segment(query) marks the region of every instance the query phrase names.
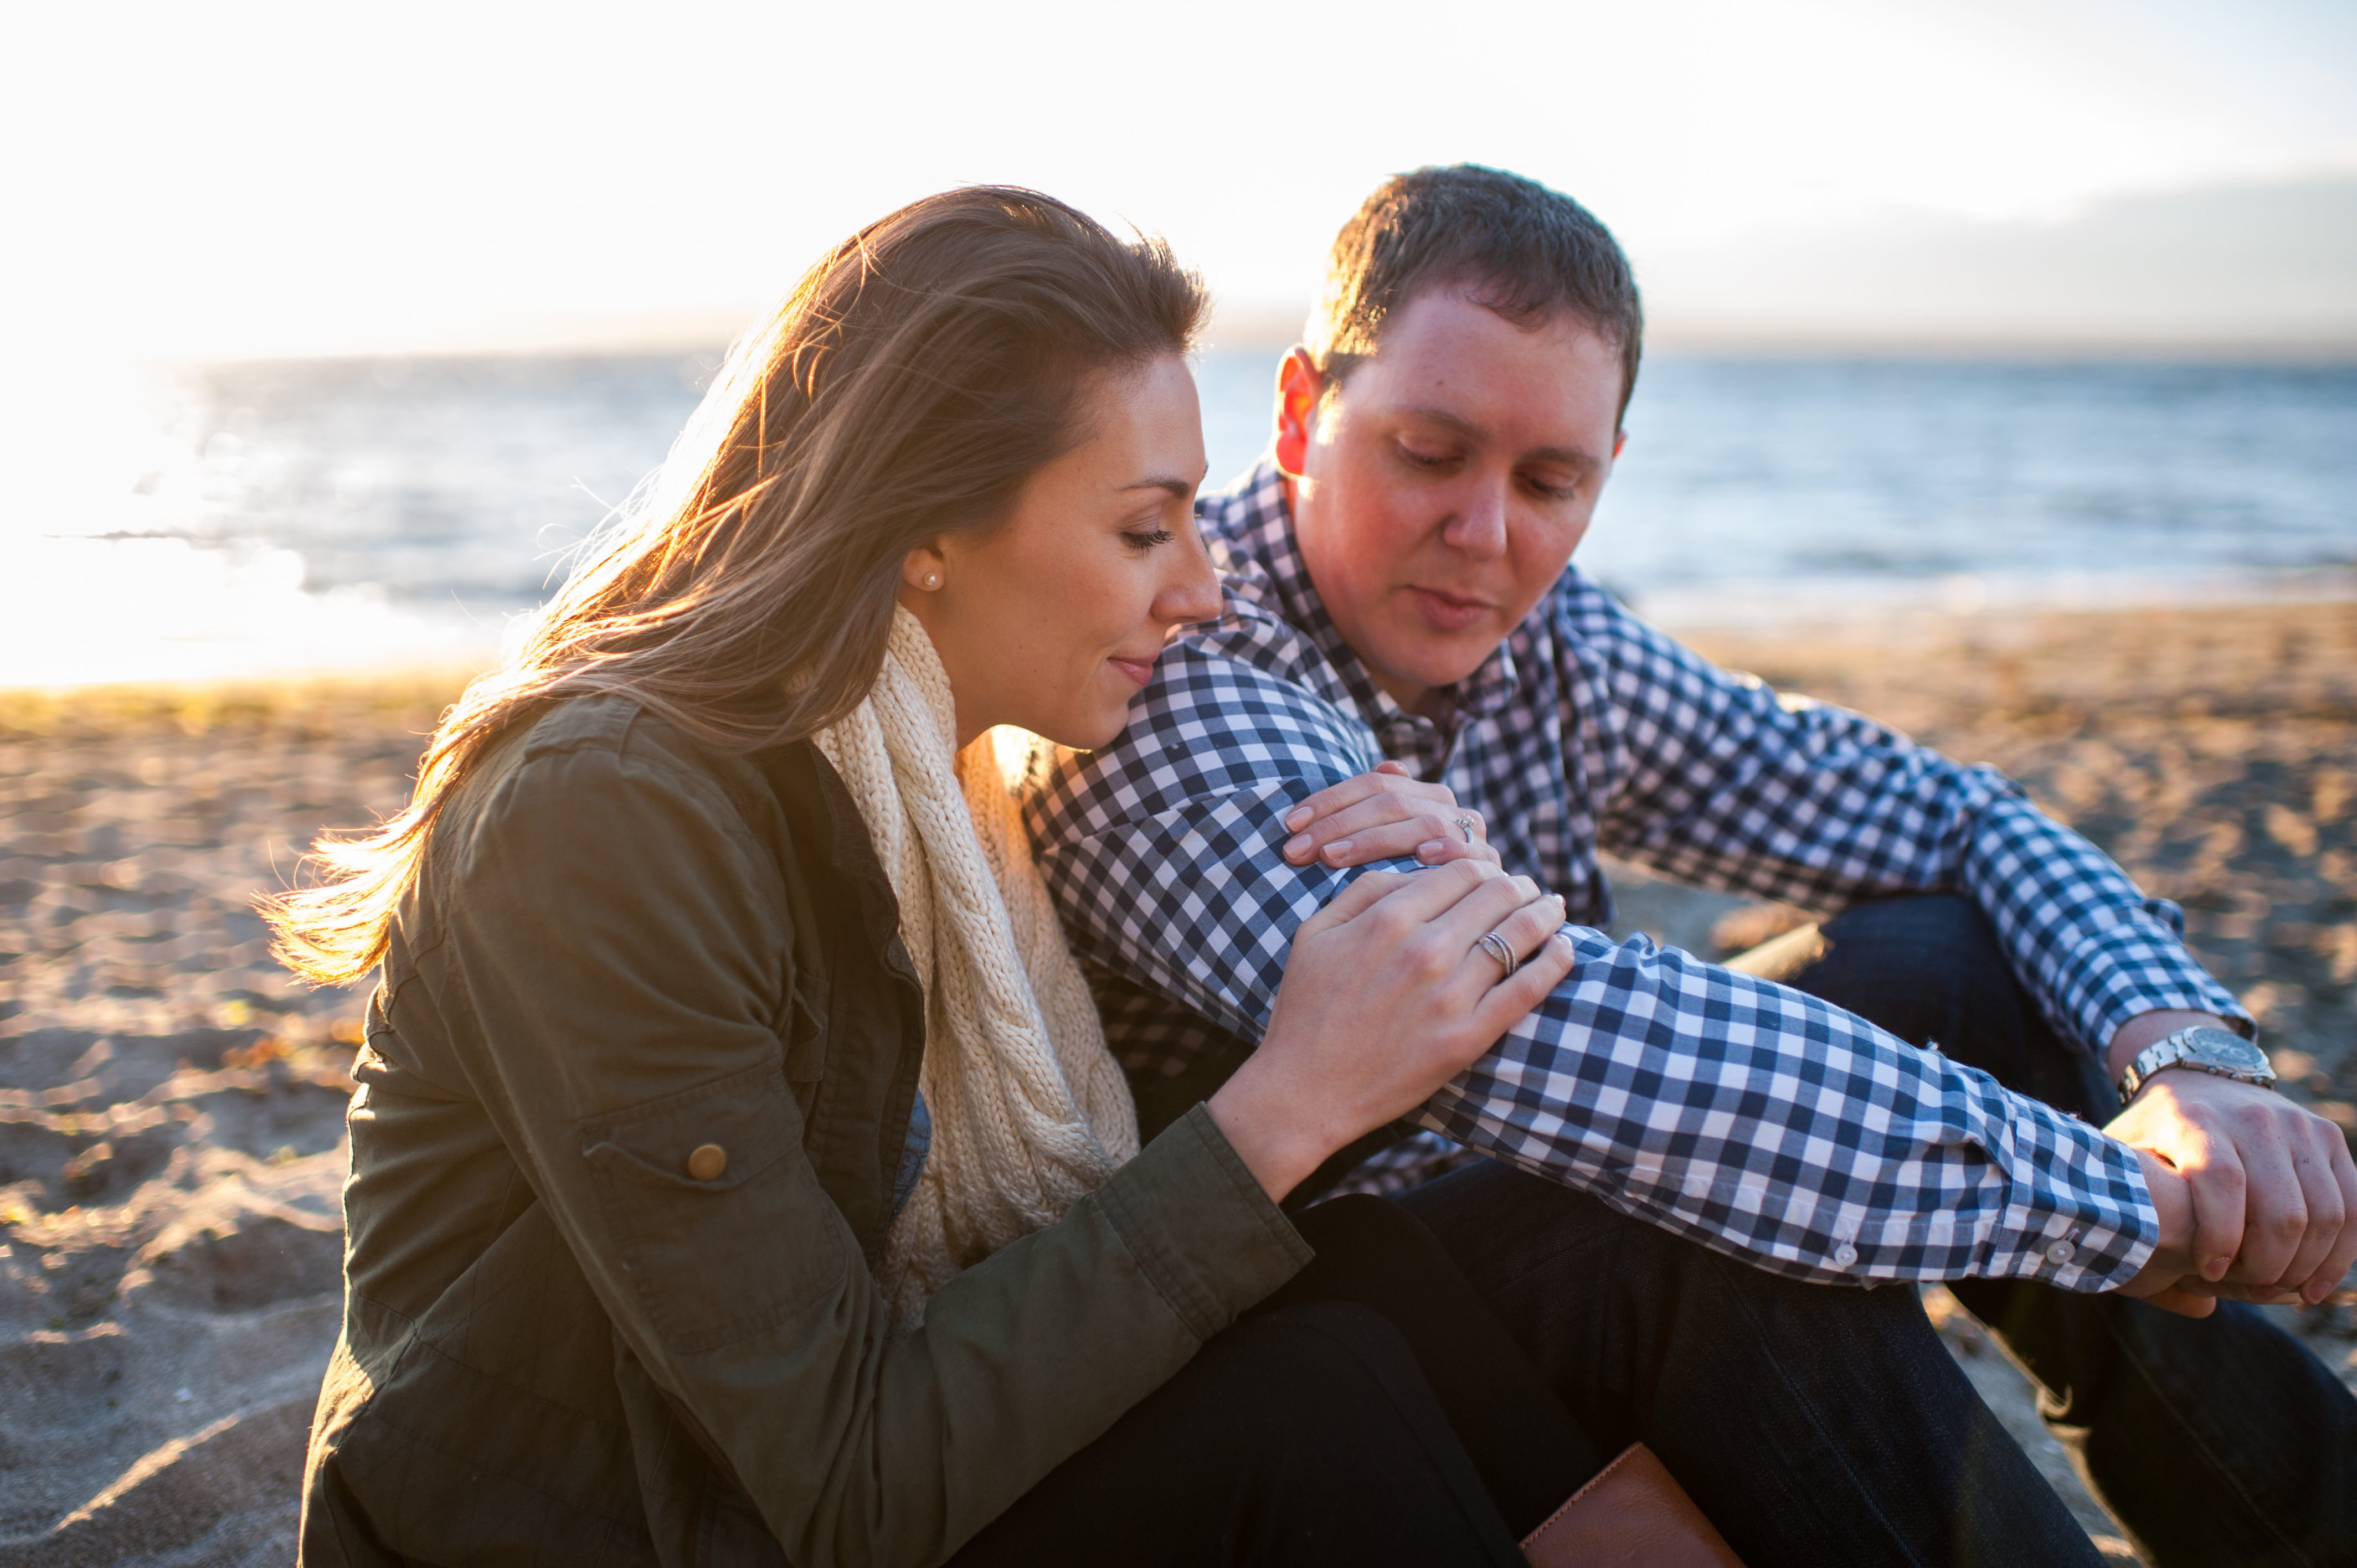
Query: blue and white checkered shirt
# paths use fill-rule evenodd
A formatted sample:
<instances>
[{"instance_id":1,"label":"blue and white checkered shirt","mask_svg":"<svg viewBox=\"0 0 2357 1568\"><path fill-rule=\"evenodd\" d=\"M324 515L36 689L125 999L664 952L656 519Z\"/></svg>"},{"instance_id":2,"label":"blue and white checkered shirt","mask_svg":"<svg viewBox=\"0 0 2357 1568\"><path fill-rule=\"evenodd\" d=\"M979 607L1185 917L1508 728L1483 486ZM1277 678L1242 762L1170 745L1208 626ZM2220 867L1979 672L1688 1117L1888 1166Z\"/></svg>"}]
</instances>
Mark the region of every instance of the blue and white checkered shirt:
<instances>
[{"instance_id":1,"label":"blue and white checkered shirt","mask_svg":"<svg viewBox=\"0 0 2357 1568\"><path fill-rule=\"evenodd\" d=\"M2019 973L2068 1039L2093 1047L2129 1017L2158 1007L2240 1012L2184 950L2177 909L2144 897L2100 851L2040 812L1997 771L1961 766L1856 713L1789 697L1713 666L1631 616L1575 567L1482 667L1455 689L1450 731L1397 706L1339 637L1298 556L1279 473L1266 462L1198 513L1225 583L1226 614L1172 640L1114 745L1060 760L1027 798L1026 819L1071 941L1109 986L1107 1031L1132 1072L1178 1071L1211 1025L1256 1040L1269 1017L1295 929L1358 873L1286 862L1284 814L1311 792L1396 757L1482 812L1505 866L1566 897L1579 961L1551 997L1423 1109L1423 1126L1760 1267L1823 1282L2030 1276L2079 1291L2124 1283L2149 1254L2158 1225L2136 1157L2089 1126L1805 994L1634 939L1614 944L1599 848L1690 881L1827 909L1870 896L1954 888L1986 910Z\"/></svg>"}]
</instances>

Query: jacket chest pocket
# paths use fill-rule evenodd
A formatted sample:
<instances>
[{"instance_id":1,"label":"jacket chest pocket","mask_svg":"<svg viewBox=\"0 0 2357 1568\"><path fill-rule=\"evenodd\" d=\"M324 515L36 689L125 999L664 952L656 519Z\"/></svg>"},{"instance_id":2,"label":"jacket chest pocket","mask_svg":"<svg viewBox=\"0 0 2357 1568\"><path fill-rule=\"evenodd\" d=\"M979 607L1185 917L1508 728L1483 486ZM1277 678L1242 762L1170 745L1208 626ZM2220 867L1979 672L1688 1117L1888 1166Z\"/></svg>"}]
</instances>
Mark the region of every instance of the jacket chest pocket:
<instances>
[{"instance_id":1,"label":"jacket chest pocket","mask_svg":"<svg viewBox=\"0 0 2357 1568\"><path fill-rule=\"evenodd\" d=\"M823 1080L826 1051L826 1007L824 994L813 994L799 983L792 988L782 1028L779 1030L784 1044L784 1077L791 1084L815 1084Z\"/></svg>"},{"instance_id":2,"label":"jacket chest pocket","mask_svg":"<svg viewBox=\"0 0 2357 1568\"><path fill-rule=\"evenodd\" d=\"M826 1017L823 994L814 1001L799 983L792 990L778 1033L783 1044L783 1076L807 1125L815 1126L825 1072L827 1047Z\"/></svg>"},{"instance_id":3,"label":"jacket chest pocket","mask_svg":"<svg viewBox=\"0 0 2357 1568\"><path fill-rule=\"evenodd\" d=\"M784 1323L835 1287L845 1274L844 1220L821 1187L802 1146L801 1109L775 1067L770 1065L582 1124L584 1150L629 1288L660 1342L688 1355L714 1349Z\"/></svg>"}]
</instances>

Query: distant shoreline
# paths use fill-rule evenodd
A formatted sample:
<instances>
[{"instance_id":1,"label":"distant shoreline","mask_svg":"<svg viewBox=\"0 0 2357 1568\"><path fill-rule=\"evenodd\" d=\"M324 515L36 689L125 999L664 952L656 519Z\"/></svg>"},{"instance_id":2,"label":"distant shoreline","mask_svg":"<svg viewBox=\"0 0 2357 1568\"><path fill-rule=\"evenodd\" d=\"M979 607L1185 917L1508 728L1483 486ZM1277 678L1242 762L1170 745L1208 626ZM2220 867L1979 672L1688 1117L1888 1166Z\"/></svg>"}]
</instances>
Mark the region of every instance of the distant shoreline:
<instances>
[{"instance_id":1,"label":"distant shoreline","mask_svg":"<svg viewBox=\"0 0 2357 1568\"><path fill-rule=\"evenodd\" d=\"M2112 619L2143 628L2158 616L2225 617L2262 609L2357 604L2357 566L2282 574L2208 586L2194 582L2139 594L2136 585L2092 581L2034 592L2035 585L1989 585L1969 575L1880 585L1881 593L1852 592L1847 585L1771 584L1753 591L1725 584L1662 590L1631 596L1632 611L1674 636L1707 646L1722 641L1923 647L1988 640L2017 643L2059 623L2084 623L2093 634ZM188 679L168 676L0 682L0 736L71 719L75 725L181 722L174 714L278 714L320 703L414 706L428 700L452 701L471 679L499 662L488 650L481 660L285 667L264 664Z\"/></svg>"},{"instance_id":2,"label":"distant shoreline","mask_svg":"<svg viewBox=\"0 0 2357 1568\"><path fill-rule=\"evenodd\" d=\"M1879 640L1903 627L1928 638L2050 618L2143 617L2177 612L2228 612L2298 605L2332 605L2357 602L2357 565L2182 580L2075 575L2007 579L1972 574L1905 579L1771 583L1751 590L1729 584L1659 588L1635 596L1631 607L1640 617L1681 637L1804 635L1815 640Z\"/></svg>"}]
</instances>

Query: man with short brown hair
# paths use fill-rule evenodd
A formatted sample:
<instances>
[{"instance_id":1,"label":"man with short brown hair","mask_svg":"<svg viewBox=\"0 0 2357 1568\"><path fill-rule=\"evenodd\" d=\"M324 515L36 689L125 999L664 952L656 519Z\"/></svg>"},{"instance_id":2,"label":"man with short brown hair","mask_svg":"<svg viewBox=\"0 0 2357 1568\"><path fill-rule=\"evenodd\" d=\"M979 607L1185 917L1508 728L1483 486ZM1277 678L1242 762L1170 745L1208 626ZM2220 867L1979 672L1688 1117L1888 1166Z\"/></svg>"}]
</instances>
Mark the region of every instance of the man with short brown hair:
<instances>
[{"instance_id":1,"label":"man with short brown hair","mask_svg":"<svg viewBox=\"0 0 2357 1568\"><path fill-rule=\"evenodd\" d=\"M1350 879L1335 841L1400 832L1398 803L1337 788L1386 758L1407 768L1447 832L1486 833L1507 867L1566 897L1581 961L1544 1005L1425 1111L1424 1128L1491 1157L1405 1194L1591 1423L1645 1436L1747 1554L1811 1530L1826 1559L1937 1554L1872 1477L1877 1441L1982 1430L1920 1391L1903 1412L1871 1405L1827 1459L1864 1492L1784 1485L1780 1466L1808 1468L1786 1410L1722 1417L1759 1439L1741 1463L1665 1393L1708 1335L1701 1280L1781 1326L1805 1403L1886 1399L1866 1356L1825 1348L1902 1293L1777 1292L1789 1283L1949 1281L2034 1371L2103 1493L2156 1562L2357 1559L2357 1402L2255 1309L2212 1295L2318 1300L2357 1257L2357 1177L2338 1129L2275 1096L2247 1016L2183 948L2179 917L1991 769L1962 767L1871 721L1723 672L1637 620L1569 564L1617 455L1642 337L1639 294L1618 244L1583 208L1519 176L1458 166L1389 180L1342 231L1318 314L1281 370L1272 455L1198 519L1225 579L1227 615L1173 640L1115 746L1067 762L1028 807L1036 845L1150 1126L1214 1089L1265 1025L1292 929ZM1600 850L1699 883L1843 912L1824 928L1831 950L1777 982L1599 934L1612 909ZM1938 1380L1894 1338L1879 1343L1896 1381ZM2192 1211L2175 1236L2158 1203L2184 1191ZM1941 1495L1967 1508L1969 1477Z\"/></svg>"}]
</instances>

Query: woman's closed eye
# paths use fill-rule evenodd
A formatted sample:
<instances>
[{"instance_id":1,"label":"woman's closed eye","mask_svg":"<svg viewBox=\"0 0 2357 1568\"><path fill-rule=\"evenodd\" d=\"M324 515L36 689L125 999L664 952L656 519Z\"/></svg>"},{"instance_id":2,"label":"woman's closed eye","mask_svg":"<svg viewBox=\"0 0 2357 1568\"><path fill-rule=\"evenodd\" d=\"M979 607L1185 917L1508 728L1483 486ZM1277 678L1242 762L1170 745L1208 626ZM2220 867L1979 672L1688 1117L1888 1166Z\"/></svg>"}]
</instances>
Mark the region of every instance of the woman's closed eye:
<instances>
[{"instance_id":1,"label":"woman's closed eye","mask_svg":"<svg viewBox=\"0 0 2357 1568\"><path fill-rule=\"evenodd\" d=\"M1176 536L1173 532L1166 528L1157 528L1149 531L1125 531L1124 538L1132 548L1141 554L1171 542Z\"/></svg>"}]
</instances>

